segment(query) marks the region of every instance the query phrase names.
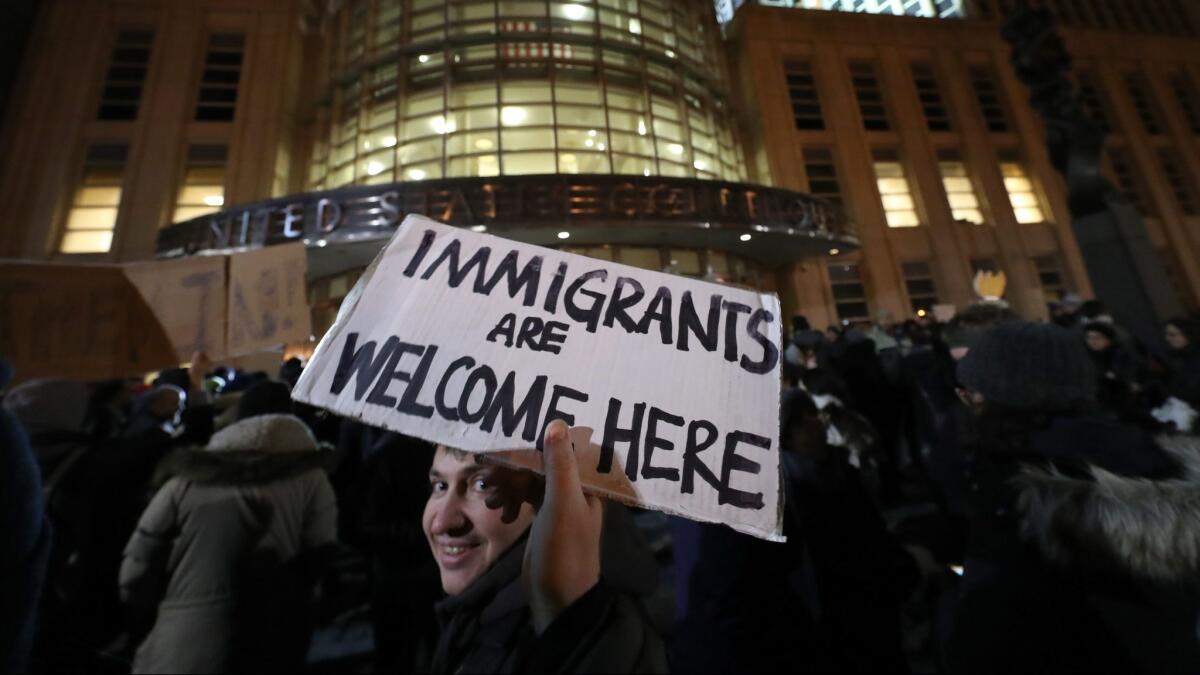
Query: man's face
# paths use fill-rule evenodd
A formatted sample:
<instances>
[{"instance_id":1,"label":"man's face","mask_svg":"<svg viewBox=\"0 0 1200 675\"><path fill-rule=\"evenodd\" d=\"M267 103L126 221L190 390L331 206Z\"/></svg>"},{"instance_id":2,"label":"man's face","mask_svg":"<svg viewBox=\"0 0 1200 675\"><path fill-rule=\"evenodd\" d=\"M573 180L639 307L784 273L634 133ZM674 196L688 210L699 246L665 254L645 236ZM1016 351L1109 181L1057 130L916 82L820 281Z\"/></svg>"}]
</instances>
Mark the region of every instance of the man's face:
<instances>
[{"instance_id":1,"label":"man's face","mask_svg":"<svg viewBox=\"0 0 1200 675\"><path fill-rule=\"evenodd\" d=\"M1188 346L1188 340L1186 334L1176 326L1172 324L1168 324L1165 330L1165 338L1170 347L1177 350L1182 350Z\"/></svg>"},{"instance_id":2,"label":"man's face","mask_svg":"<svg viewBox=\"0 0 1200 675\"><path fill-rule=\"evenodd\" d=\"M1096 352L1100 352L1106 350L1111 346L1111 342L1107 336L1102 333L1095 331L1086 331L1086 343L1089 349Z\"/></svg>"},{"instance_id":3,"label":"man's face","mask_svg":"<svg viewBox=\"0 0 1200 675\"><path fill-rule=\"evenodd\" d=\"M534 515L531 507L526 503L513 523L502 523L502 509L489 509L484 501L495 492L494 476L505 468L479 464L473 455L451 451L439 445L430 470L431 493L421 522L440 571L443 588L450 595L460 594L493 565L531 525Z\"/></svg>"}]
</instances>

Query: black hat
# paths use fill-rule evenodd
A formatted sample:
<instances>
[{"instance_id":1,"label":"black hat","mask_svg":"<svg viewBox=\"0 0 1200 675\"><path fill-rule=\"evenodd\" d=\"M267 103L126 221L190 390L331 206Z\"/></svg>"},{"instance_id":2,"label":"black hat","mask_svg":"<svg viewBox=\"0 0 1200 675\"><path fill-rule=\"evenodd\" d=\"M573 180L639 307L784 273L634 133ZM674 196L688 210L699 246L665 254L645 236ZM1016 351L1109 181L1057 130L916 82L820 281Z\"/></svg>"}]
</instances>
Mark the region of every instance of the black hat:
<instances>
[{"instance_id":1,"label":"black hat","mask_svg":"<svg viewBox=\"0 0 1200 675\"><path fill-rule=\"evenodd\" d=\"M238 403L237 418L240 421L254 416L266 414L290 414L292 410L290 391L285 383L271 381L263 381L250 386L242 395Z\"/></svg>"},{"instance_id":2,"label":"black hat","mask_svg":"<svg viewBox=\"0 0 1200 675\"><path fill-rule=\"evenodd\" d=\"M983 395L986 400L1016 409L1029 410L1067 410L1082 402L1095 400L1097 382L1092 360L1075 334L1052 324L1021 322L1003 322L980 335L957 367L957 378L962 385Z\"/></svg>"}]
</instances>

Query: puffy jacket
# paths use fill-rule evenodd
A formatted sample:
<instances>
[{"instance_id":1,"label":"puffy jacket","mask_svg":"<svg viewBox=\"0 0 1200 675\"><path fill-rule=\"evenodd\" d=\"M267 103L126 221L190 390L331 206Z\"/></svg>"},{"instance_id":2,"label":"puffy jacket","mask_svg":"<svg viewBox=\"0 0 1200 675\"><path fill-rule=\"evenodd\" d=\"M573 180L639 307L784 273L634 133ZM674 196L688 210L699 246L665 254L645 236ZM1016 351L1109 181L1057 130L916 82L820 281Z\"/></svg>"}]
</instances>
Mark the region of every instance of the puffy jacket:
<instances>
[{"instance_id":1,"label":"puffy jacket","mask_svg":"<svg viewBox=\"0 0 1200 675\"><path fill-rule=\"evenodd\" d=\"M225 672L233 670L283 670L302 664L308 641L306 557L336 541L336 502L322 463L325 459L312 435L300 420L288 415L264 415L241 421L215 434L206 449L185 451L172 457L172 477L157 492L126 547L120 577L123 598L139 607L158 607L153 626L134 657L133 672Z\"/></svg>"}]
</instances>

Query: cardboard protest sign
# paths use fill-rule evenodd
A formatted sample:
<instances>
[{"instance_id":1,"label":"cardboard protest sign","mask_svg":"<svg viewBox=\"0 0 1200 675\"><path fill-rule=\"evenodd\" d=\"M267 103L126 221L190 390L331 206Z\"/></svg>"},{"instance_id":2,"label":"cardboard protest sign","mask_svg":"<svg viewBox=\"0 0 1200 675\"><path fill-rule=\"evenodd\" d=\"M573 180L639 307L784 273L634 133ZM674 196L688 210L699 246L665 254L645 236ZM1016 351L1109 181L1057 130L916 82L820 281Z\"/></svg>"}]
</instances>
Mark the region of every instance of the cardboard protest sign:
<instances>
[{"instance_id":1,"label":"cardboard protest sign","mask_svg":"<svg viewBox=\"0 0 1200 675\"><path fill-rule=\"evenodd\" d=\"M43 377L63 377L86 381L136 374L179 364L175 351L154 314L120 267L108 265L74 265L4 261L0 265L0 353L12 364L17 382Z\"/></svg>"},{"instance_id":2,"label":"cardboard protest sign","mask_svg":"<svg viewBox=\"0 0 1200 675\"><path fill-rule=\"evenodd\" d=\"M244 354L264 350L284 343L308 340L311 333L310 312L307 302L305 246L298 242L229 256L227 300L228 308L225 354Z\"/></svg>"},{"instance_id":3,"label":"cardboard protest sign","mask_svg":"<svg viewBox=\"0 0 1200 675\"><path fill-rule=\"evenodd\" d=\"M595 493L699 520L719 522L759 537L781 539L779 471L780 313L776 297L629 267L449 227L418 216L409 216L345 301L333 328L324 336L293 394L296 399L380 426L464 450L485 452L535 448L549 420L562 419L577 428L575 439L584 487ZM539 455L525 451L513 460L537 468Z\"/></svg>"},{"instance_id":4,"label":"cardboard protest sign","mask_svg":"<svg viewBox=\"0 0 1200 675\"><path fill-rule=\"evenodd\" d=\"M227 258L222 256L199 256L187 259L126 264L124 271L150 307L171 340L179 363L188 361L194 352L203 351L214 357L225 354L226 276Z\"/></svg>"}]
</instances>

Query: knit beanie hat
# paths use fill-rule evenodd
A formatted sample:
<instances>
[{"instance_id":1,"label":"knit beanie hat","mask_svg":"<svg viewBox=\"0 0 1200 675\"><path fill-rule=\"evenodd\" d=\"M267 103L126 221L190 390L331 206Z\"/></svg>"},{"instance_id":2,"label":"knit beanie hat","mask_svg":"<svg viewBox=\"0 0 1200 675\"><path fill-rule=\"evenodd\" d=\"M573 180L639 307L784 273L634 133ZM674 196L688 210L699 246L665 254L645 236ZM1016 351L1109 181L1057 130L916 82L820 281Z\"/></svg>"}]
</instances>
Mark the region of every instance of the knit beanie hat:
<instances>
[{"instance_id":1,"label":"knit beanie hat","mask_svg":"<svg viewBox=\"0 0 1200 675\"><path fill-rule=\"evenodd\" d=\"M292 403L290 390L286 384L269 380L254 384L242 394L238 402L237 419L242 420L258 415L269 414L286 414L292 412Z\"/></svg>"},{"instance_id":2,"label":"knit beanie hat","mask_svg":"<svg viewBox=\"0 0 1200 675\"><path fill-rule=\"evenodd\" d=\"M1097 386L1095 371L1090 358L1076 335L1055 325L1024 322L1003 322L978 337L972 345L968 354L957 364L957 378L962 385L983 395L987 400L1016 409L1031 410L1065 410L1080 402L1094 400Z\"/></svg>"},{"instance_id":3,"label":"knit beanie hat","mask_svg":"<svg viewBox=\"0 0 1200 675\"><path fill-rule=\"evenodd\" d=\"M231 425L213 435L206 448L208 452L234 452L238 451L287 453L317 451L319 447L317 440L303 421L293 415L267 414L248 418Z\"/></svg>"}]
</instances>

